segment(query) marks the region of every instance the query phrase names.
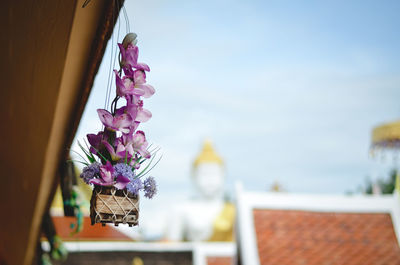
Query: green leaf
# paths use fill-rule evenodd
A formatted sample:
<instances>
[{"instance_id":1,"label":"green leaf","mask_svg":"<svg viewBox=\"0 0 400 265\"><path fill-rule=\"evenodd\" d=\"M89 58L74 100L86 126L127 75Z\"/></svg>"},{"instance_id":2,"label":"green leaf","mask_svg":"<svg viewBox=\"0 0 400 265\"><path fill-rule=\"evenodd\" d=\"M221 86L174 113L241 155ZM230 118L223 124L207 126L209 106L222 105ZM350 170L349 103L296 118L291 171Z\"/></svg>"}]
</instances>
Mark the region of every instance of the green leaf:
<instances>
[{"instance_id":1,"label":"green leaf","mask_svg":"<svg viewBox=\"0 0 400 265\"><path fill-rule=\"evenodd\" d=\"M144 173L142 172L145 170L149 167L152 161L150 161L149 165L140 173L138 177L141 177L149 173L160 161L162 157L162 154L160 157L154 165L148 170Z\"/></svg>"},{"instance_id":2,"label":"green leaf","mask_svg":"<svg viewBox=\"0 0 400 265\"><path fill-rule=\"evenodd\" d=\"M93 162L93 159L90 155L88 151L84 148L80 142L78 140L78 145L85 154L88 159L90 162L91 163L95 162L95 159Z\"/></svg>"},{"instance_id":3,"label":"green leaf","mask_svg":"<svg viewBox=\"0 0 400 265\"><path fill-rule=\"evenodd\" d=\"M83 161L87 163L86 159L79 153L78 152L74 150L69 150L75 153L83 159Z\"/></svg>"},{"instance_id":4,"label":"green leaf","mask_svg":"<svg viewBox=\"0 0 400 265\"><path fill-rule=\"evenodd\" d=\"M67 162L75 162L83 164L86 166L90 165L86 162L84 162L77 160L70 159L72 160L67 160Z\"/></svg>"},{"instance_id":5,"label":"green leaf","mask_svg":"<svg viewBox=\"0 0 400 265\"><path fill-rule=\"evenodd\" d=\"M93 162L92 163L96 161L96 159L92 153L90 152L90 148L88 144L84 138L84 142L87 148L88 151L89 149L89 153L93 160Z\"/></svg>"},{"instance_id":6,"label":"green leaf","mask_svg":"<svg viewBox=\"0 0 400 265\"><path fill-rule=\"evenodd\" d=\"M136 176L139 177L143 176L145 171L150 167L155 157L154 155L150 160L148 164L148 165Z\"/></svg>"},{"instance_id":7,"label":"green leaf","mask_svg":"<svg viewBox=\"0 0 400 265\"><path fill-rule=\"evenodd\" d=\"M96 151L99 156L100 154L101 158L102 158L106 161L107 161L109 160L105 158L97 149L93 147Z\"/></svg>"}]
</instances>

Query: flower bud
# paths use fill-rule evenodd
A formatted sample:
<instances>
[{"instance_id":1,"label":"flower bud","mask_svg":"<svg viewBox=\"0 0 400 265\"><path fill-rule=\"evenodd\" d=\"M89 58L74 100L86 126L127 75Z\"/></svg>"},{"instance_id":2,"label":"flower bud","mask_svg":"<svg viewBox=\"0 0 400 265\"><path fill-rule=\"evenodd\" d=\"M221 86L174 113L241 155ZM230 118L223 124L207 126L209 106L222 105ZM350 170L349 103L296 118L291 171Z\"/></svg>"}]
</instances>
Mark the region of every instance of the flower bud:
<instances>
[{"instance_id":1,"label":"flower bud","mask_svg":"<svg viewBox=\"0 0 400 265\"><path fill-rule=\"evenodd\" d=\"M124 38L122 44L125 49L129 46L128 45L132 44L134 47L137 43L137 34L133 33L128 33Z\"/></svg>"}]
</instances>

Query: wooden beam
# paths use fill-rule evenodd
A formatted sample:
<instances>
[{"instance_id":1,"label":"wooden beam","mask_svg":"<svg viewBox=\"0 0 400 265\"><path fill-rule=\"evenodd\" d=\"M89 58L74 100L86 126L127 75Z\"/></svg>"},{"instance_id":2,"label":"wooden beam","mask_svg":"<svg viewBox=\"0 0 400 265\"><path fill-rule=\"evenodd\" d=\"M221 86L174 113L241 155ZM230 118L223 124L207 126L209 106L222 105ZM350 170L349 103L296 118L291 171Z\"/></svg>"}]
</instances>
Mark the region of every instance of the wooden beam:
<instances>
[{"instance_id":1,"label":"wooden beam","mask_svg":"<svg viewBox=\"0 0 400 265\"><path fill-rule=\"evenodd\" d=\"M0 156L0 169L3 175L2 191L0 195L0 204L4 218L0 220L0 255L7 264L31 264L40 228L42 217L49 203L49 196L60 164L65 158L79 122L96 73L105 50L105 46L113 27L112 14L116 17L119 10L113 6L116 1L100 0L91 1L85 8L81 7L85 0L73 1L29 0L19 1L5 0L0 13L0 22L3 26L6 41L0 42L0 49L2 56L0 63L0 71L2 75L2 96L0 100L0 121L3 125L0 136L3 141Z\"/></svg>"}]
</instances>

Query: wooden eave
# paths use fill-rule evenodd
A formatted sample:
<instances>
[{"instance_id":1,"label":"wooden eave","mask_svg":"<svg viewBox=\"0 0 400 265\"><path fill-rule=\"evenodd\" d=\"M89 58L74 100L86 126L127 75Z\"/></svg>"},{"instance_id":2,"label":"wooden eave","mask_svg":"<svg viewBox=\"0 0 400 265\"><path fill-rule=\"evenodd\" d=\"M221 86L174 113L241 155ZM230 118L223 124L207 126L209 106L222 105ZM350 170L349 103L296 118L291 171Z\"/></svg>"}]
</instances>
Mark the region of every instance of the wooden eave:
<instances>
[{"instance_id":1,"label":"wooden eave","mask_svg":"<svg viewBox=\"0 0 400 265\"><path fill-rule=\"evenodd\" d=\"M0 71L2 83L2 94L0 98L0 113L2 148L0 155L0 168L2 184L0 195L0 207L3 216L0 220L0 263L11 264L31 264L40 230L42 217L49 205L50 196L57 179L59 167L67 156L69 148L72 142L107 44L123 1L93 0L83 9L84 0L67 1L27 0L17 1L7 0L2 2L0 17L2 32Z\"/></svg>"}]
</instances>

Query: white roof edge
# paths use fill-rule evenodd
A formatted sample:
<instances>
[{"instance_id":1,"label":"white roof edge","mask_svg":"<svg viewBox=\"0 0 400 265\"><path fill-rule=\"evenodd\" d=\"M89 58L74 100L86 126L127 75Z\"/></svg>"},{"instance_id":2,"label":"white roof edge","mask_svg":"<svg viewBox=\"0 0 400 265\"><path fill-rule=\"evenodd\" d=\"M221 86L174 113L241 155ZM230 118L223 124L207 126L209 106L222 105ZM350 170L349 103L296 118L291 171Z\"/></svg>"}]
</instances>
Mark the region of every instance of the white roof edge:
<instances>
[{"instance_id":1,"label":"white roof edge","mask_svg":"<svg viewBox=\"0 0 400 265\"><path fill-rule=\"evenodd\" d=\"M265 209L276 209L297 210L326 212L340 212L371 213L391 213L395 203L394 195L366 196L331 195L315 194L293 194L289 193L259 192L242 192L242 197L244 196L252 209L258 208Z\"/></svg>"},{"instance_id":2,"label":"white roof edge","mask_svg":"<svg viewBox=\"0 0 400 265\"><path fill-rule=\"evenodd\" d=\"M188 242L170 243L148 242L126 242L104 241L82 241L78 242L64 242L64 245L68 252L77 252L86 251L90 252L93 251L99 252L122 251L140 251L147 252L145 251L164 252L189 251L192 251L194 243ZM48 242L44 241L42 245L44 249L49 249Z\"/></svg>"},{"instance_id":3,"label":"white roof edge","mask_svg":"<svg viewBox=\"0 0 400 265\"><path fill-rule=\"evenodd\" d=\"M391 215L393 224L395 232L399 246L400 246L400 193L396 192L395 192L393 197L394 203L393 210L392 208Z\"/></svg>"},{"instance_id":4,"label":"white roof edge","mask_svg":"<svg viewBox=\"0 0 400 265\"><path fill-rule=\"evenodd\" d=\"M102 252L121 251L164 252L193 251L193 265L206 265L206 257L223 257L227 256L233 258L236 253L236 244L233 242L175 242L168 243L152 242L124 242L104 241L100 242L94 241L89 241L85 242L64 242L64 245L68 252ZM46 251L50 251L50 244L45 240L42 244L42 248Z\"/></svg>"},{"instance_id":5,"label":"white roof edge","mask_svg":"<svg viewBox=\"0 0 400 265\"><path fill-rule=\"evenodd\" d=\"M236 203L237 211L236 215L237 221L237 229L238 236L237 240L239 245L242 264L247 265L260 265L257 245L255 233L254 221L251 207L247 200L246 196L244 196L243 187L240 182L235 182L236 196Z\"/></svg>"}]
</instances>

